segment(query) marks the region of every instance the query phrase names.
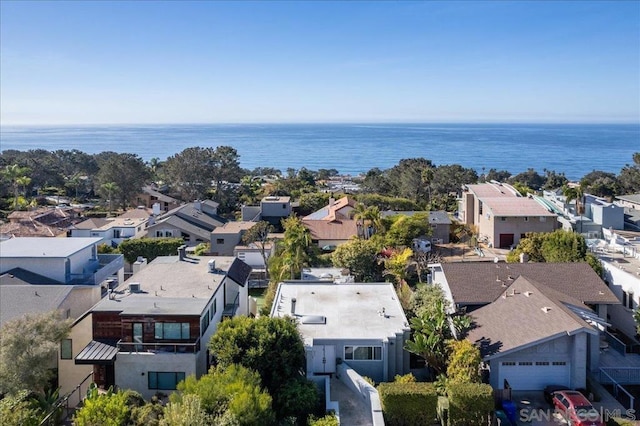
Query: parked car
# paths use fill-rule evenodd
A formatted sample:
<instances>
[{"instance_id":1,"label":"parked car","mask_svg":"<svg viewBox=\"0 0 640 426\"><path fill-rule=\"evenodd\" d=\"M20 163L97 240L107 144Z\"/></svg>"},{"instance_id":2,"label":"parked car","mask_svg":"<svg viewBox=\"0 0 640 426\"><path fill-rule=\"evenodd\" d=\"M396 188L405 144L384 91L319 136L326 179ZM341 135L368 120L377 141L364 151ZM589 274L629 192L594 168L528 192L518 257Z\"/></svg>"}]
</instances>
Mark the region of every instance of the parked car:
<instances>
[{"instance_id":1,"label":"parked car","mask_svg":"<svg viewBox=\"0 0 640 426\"><path fill-rule=\"evenodd\" d=\"M577 391L567 390L561 390L553 393L552 401L554 406L571 426L606 426L602 420L600 414L593 406L589 400L581 393Z\"/></svg>"},{"instance_id":2,"label":"parked car","mask_svg":"<svg viewBox=\"0 0 640 426\"><path fill-rule=\"evenodd\" d=\"M337 246L335 245L326 245L322 247L322 250L325 252L332 252L336 250Z\"/></svg>"},{"instance_id":3,"label":"parked car","mask_svg":"<svg viewBox=\"0 0 640 426\"><path fill-rule=\"evenodd\" d=\"M563 390L572 390L566 386L562 385L560 385L552 384L545 387L543 392L545 400L550 404L553 404L553 393Z\"/></svg>"}]
</instances>

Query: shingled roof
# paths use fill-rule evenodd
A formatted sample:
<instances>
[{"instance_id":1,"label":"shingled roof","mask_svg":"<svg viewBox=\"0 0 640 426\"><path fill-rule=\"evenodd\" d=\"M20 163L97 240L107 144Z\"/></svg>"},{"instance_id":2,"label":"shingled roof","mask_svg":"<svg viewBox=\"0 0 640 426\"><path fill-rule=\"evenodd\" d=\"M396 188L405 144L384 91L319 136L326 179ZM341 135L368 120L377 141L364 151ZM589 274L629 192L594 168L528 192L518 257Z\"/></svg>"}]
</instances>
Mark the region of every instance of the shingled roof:
<instances>
[{"instance_id":1,"label":"shingled roof","mask_svg":"<svg viewBox=\"0 0 640 426\"><path fill-rule=\"evenodd\" d=\"M596 330L575 312L570 307L589 314L593 312L579 301L567 295L546 286L520 276L510 284L495 301L471 313L475 327L467 334L467 339L478 345L484 358L489 359L498 354L502 355L514 350L564 335L572 335L581 331L597 334ZM505 326L506 322L513 326Z\"/></svg>"},{"instance_id":2,"label":"shingled roof","mask_svg":"<svg viewBox=\"0 0 640 426\"><path fill-rule=\"evenodd\" d=\"M583 262L567 263L516 263L512 264L483 262L466 262L464 263L443 263L441 266L454 301L457 305L481 305L490 303L497 299L514 280L520 276L541 284L572 297L585 304L620 304L617 298L588 264Z\"/></svg>"}]
</instances>

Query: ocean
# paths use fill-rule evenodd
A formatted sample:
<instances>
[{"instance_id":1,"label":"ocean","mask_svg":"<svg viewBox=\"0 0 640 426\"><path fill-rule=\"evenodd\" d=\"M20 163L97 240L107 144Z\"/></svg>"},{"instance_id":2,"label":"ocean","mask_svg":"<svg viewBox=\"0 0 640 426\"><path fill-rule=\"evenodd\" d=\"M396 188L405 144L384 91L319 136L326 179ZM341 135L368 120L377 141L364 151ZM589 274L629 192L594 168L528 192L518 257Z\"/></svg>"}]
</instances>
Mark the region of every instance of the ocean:
<instances>
[{"instance_id":1,"label":"ocean","mask_svg":"<svg viewBox=\"0 0 640 426\"><path fill-rule=\"evenodd\" d=\"M374 168L386 169L392 167L402 159L422 157L432 160L435 165L456 164L475 169L479 174L492 168L517 174L531 167L542 174L545 169L564 173L570 180L577 180L594 169L618 174L622 167L631 163L633 152L640 152L640 125L635 124L271 124L201 124L195 125L125 125L0 127L0 150L28 150L32 149L65 150L77 149L91 154L106 151L136 153L146 161L156 157L163 160L190 146L233 146L239 154L241 166L248 169L259 167L274 167L284 172L289 168L336 169L342 174L358 175Z\"/></svg>"}]
</instances>

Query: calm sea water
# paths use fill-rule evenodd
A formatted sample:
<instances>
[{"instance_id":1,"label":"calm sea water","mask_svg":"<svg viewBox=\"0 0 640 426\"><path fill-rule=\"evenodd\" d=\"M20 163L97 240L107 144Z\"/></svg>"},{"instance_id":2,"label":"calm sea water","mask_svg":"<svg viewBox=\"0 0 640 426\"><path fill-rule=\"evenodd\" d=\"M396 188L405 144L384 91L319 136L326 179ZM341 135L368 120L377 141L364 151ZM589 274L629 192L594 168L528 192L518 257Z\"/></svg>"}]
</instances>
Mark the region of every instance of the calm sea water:
<instances>
[{"instance_id":1,"label":"calm sea water","mask_svg":"<svg viewBox=\"0 0 640 426\"><path fill-rule=\"evenodd\" d=\"M383 169L390 168L404 158L424 157L438 164L460 164L480 172L493 168L518 173L534 167L540 174L545 169L563 172L571 179L578 179L594 169L617 173L625 164L631 163L633 152L640 152L640 125L633 124L625 125L467 124L244 124L240 125L152 125L33 127L0 127L0 149L35 150L77 149L89 153L107 151L138 153L145 161L157 156L162 160L188 147L229 145L238 151L242 167L250 169L261 166L273 167L282 170L305 167L309 169L334 168L342 173L355 175L377 167Z\"/></svg>"}]
</instances>

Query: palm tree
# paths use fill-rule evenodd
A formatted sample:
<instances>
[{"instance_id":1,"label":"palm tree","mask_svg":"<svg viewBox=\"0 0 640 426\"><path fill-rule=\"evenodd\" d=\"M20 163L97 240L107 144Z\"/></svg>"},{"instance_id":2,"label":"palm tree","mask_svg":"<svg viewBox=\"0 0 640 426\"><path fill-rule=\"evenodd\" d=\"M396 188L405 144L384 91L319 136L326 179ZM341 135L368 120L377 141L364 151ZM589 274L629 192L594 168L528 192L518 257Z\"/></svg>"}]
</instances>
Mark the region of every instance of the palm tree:
<instances>
[{"instance_id":1,"label":"palm tree","mask_svg":"<svg viewBox=\"0 0 640 426\"><path fill-rule=\"evenodd\" d=\"M107 192L109 201L109 213L111 213L113 209L112 206L113 202L112 197L113 199L113 193L118 191L119 189L118 185L114 182L107 182L103 184L102 183L101 187L103 190Z\"/></svg>"},{"instance_id":2,"label":"palm tree","mask_svg":"<svg viewBox=\"0 0 640 426\"><path fill-rule=\"evenodd\" d=\"M283 221L283 225L285 229L283 244L283 251L282 256L285 267L289 269L291 278L294 279L296 275L305 265L309 261L309 256L307 250L311 243L311 236L309 231L298 217L292 216Z\"/></svg>"},{"instance_id":3,"label":"palm tree","mask_svg":"<svg viewBox=\"0 0 640 426\"><path fill-rule=\"evenodd\" d=\"M14 209L17 209L18 203L18 195L19 187L24 180L20 180L20 178L24 178L30 170L26 167L21 167L17 164L7 165L2 171L2 175L5 179L9 181L14 191L14 201L13 205ZM31 182L29 181L25 186Z\"/></svg>"}]
</instances>

